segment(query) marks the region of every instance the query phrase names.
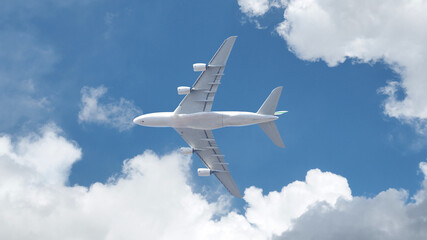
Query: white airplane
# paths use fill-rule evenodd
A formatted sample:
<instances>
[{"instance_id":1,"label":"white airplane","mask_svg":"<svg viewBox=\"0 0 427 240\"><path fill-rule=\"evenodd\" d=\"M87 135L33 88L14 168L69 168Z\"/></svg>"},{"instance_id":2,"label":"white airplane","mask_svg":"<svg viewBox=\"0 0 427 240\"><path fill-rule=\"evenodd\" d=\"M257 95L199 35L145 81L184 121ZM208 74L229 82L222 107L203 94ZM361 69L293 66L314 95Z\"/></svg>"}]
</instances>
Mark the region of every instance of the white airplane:
<instances>
[{"instance_id":1,"label":"white airplane","mask_svg":"<svg viewBox=\"0 0 427 240\"><path fill-rule=\"evenodd\" d=\"M211 130L224 127L233 126L244 126L258 124L277 146L284 148L284 145L276 126L274 122L280 115L288 111L275 111L282 89L282 87L278 87L273 90L261 107L256 113L236 111L211 111L212 104L227 62L230 53L236 39L235 35L225 40L211 60L208 64L199 63L193 64L193 70L202 72L192 87L179 86L177 89L179 95L186 95L174 112L162 112L146 114L136 117L133 121L135 124L152 127L171 127L175 129L189 145L191 148L181 148L181 153L186 154L196 153L208 168L199 168L197 171L199 176L207 176L214 174L230 193L236 197L243 197L230 174L227 164L224 160L224 156L220 152Z\"/></svg>"}]
</instances>

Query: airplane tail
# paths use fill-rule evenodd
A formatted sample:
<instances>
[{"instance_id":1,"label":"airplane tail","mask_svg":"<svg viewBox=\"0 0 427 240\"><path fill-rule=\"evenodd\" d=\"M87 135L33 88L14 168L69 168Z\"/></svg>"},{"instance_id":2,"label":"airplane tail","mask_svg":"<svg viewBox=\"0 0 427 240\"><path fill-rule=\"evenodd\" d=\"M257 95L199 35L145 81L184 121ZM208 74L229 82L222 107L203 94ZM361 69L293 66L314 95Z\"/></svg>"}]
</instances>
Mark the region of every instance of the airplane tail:
<instances>
[{"instance_id":1,"label":"airplane tail","mask_svg":"<svg viewBox=\"0 0 427 240\"><path fill-rule=\"evenodd\" d=\"M281 111L275 112L278 101L280 97L282 91L282 87L278 87L273 90L260 108L257 113L259 114L270 115L276 115L274 116L280 115L286 112L287 111ZM273 142L276 145L282 148L284 148L285 147L279 132L278 131L277 127L274 121L269 122L261 123L259 125L262 129L268 136Z\"/></svg>"}]
</instances>

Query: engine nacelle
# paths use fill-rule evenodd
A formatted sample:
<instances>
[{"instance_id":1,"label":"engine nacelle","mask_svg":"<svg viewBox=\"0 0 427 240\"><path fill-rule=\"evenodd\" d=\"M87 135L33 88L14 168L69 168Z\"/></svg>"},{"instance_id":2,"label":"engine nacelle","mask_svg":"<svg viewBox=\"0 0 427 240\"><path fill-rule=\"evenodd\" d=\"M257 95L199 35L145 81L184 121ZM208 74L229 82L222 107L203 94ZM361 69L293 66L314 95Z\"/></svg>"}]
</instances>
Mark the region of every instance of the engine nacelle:
<instances>
[{"instance_id":1,"label":"engine nacelle","mask_svg":"<svg viewBox=\"0 0 427 240\"><path fill-rule=\"evenodd\" d=\"M183 154L193 154L194 150L193 148L185 147L181 147L180 149L180 153Z\"/></svg>"},{"instance_id":2,"label":"engine nacelle","mask_svg":"<svg viewBox=\"0 0 427 240\"><path fill-rule=\"evenodd\" d=\"M194 72L205 71L206 69L207 68L205 63L195 63L194 65L193 63L193 68Z\"/></svg>"},{"instance_id":3,"label":"engine nacelle","mask_svg":"<svg viewBox=\"0 0 427 240\"><path fill-rule=\"evenodd\" d=\"M213 173L212 172L210 169L206 168L198 168L197 172L198 174L198 176L209 176Z\"/></svg>"},{"instance_id":4,"label":"engine nacelle","mask_svg":"<svg viewBox=\"0 0 427 240\"><path fill-rule=\"evenodd\" d=\"M179 95L186 95L190 93L191 91L191 87L183 86L181 86L177 88L177 91Z\"/></svg>"}]
</instances>

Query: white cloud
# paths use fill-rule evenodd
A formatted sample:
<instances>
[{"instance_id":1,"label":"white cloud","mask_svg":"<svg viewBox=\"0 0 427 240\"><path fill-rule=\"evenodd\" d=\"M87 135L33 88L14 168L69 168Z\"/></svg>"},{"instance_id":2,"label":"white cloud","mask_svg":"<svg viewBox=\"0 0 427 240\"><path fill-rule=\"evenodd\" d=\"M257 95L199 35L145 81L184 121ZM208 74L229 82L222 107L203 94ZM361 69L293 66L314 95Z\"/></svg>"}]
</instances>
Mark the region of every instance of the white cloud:
<instances>
[{"instance_id":1,"label":"white cloud","mask_svg":"<svg viewBox=\"0 0 427 240\"><path fill-rule=\"evenodd\" d=\"M268 0L238 0L238 3L241 11L250 16L259 16L265 14L270 8L270 1Z\"/></svg>"},{"instance_id":2,"label":"white cloud","mask_svg":"<svg viewBox=\"0 0 427 240\"><path fill-rule=\"evenodd\" d=\"M191 157L173 152L161 157L150 151L124 161L122 174L105 183L95 183L88 188L76 185L70 187L65 184L72 164L81 158L81 150L77 144L61 136L61 130L51 124L36 133L16 139L7 135L0 136L0 239L226 239L270 239L281 233L283 237L289 237L300 239L316 238L377 239L425 239L427 232L426 224L427 208L426 195L427 179L424 180L422 190L415 195L413 203L407 204L407 192L390 189L372 198L352 197L346 179L333 173L323 172L317 169L308 171L305 181L296 181L282 188L281 192L272 192L262 196L262 190L252 186L245 190L244 200L248 204L243 213L239 213L230 207L227 194L216 201L208 202L202 194L193 192L190 170ZM427 163L423 163L419 166L426 177ZM223 217L214 219L218 215Z\"/></svg>"},{"instance_id":3,"label":"white cloud","mask_svg":"<svg viewBox=\"0 0 427 240\"><path fill-rule=\"evenodd\" d=\"M380 193L375 198L356 197L351 201L338 201L335 207L325 206L317 206L306 212L303 216L296 220L293 229L283 234L281 238L286 239L397 239L427 239L427 204L425 192L427 185L427 177L423 182L423 189L414 196L412 203L407 204L408 198L408 193L403 190L390 189ZM421 163L420 167L425 177L427 176L427 163Z\"/></svg>"},{"instance_id":4,"label":"white cloud","mask_svg":"<svg viewBox=\"0 0 427 240\"><path fill-rule=\"evenodd\" d=\"M262 195L262 189L251 187L246 189L244 198L247 202L249 207L246 212L246 216L249 221L257 225L261 230L278 235L292 226L291 221L297 218L317 202L323 201L334 207L336 200L342 198L348 200L352 200L351 192L346 179L342 177L329 172L322 172L318 169L307 171L306 182L296 181L282 188L281 192L271 192L265 196Z\"/></svg>"},{"instance_id":5,"label":"white cloud","mask_svg":"<svg viewBox=\"0 0 427 240\"><path fill-rule=\"evenodd\" d=\"M311 61L322 59L330 66L335 66L349 58L356 59L360 62L369 62L384 61L403 78L400 83L387 86L390 91L385 91L388 97L384 104L385 114L408 122L424 125L427 118L427 73L427 30L427 2L414 0L395 0L391 1L371 0L330 0L326 1L314 0L291 0L286 4L281 4L285 8L284 15L284 21L277 26L276 30L287 42L290 49L301 59ZM251 16L265 14L268 10L258 10L259 14L253 14L241 5L241 10ZM394 93L399 89L403 90L405 94L404 99L398 99Z\"/></svg>"},{"instance_id":6,"label":"white cloud","mask_svg":"<svg viewBox=\"0 0 427 240\"><path fill-rule=\"evenodd\" d=\"M79 122L88 122L99 123L111 126L120 130L121 131L129 129L134 125L132 121L135 117L141 113L141 110L138 108L131 102L123 98L118 101L114 101L107 103L103 103L98 100L106 94L107 90L104 86L100 86L96 88L87 87L83 87L81 91L82 96L81 99L81 107L78 116Z\"/></svg>"},{"instance_id":7,"label":"white cloud","mask_svg":"<svg viewBox=\"0 0 427 240\"><path fill-rule=\"evenodd\" d=\"M289 0L237 0L241 11L250 17L257 17L261 16L265 14L272 8L283 8L287 6ZM260 23L256 22L254 22L258 24Z\"/></svg>"}]
</instances>

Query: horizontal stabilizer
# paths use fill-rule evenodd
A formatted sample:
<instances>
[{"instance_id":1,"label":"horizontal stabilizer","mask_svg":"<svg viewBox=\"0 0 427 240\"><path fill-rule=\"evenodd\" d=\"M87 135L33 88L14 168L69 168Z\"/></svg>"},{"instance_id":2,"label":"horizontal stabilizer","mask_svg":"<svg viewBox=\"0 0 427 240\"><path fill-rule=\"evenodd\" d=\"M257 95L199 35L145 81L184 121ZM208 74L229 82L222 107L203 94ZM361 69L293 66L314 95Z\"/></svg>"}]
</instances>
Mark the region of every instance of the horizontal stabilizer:
<instances>
[{"instance_id":1,"label":"horizontal stabilizer","mask_svg":"<svg viewBox=\"0 0 427 240\"><path fill-rule=\"evenodd\" d=\"M276 145L282 148L284 148L285 147L281 137L279 133L276 125L274 121L270 121L272 122L260 123L259 125L268 136L273 142Z\"/></svg>"},{"instance_id":2,"label":"horizontal stabilizer","mask_svg":"<svg viewBox=\"0 0 427 240\"><path fill-rule=\"evenodd\" d=\"M274 114L274 116L279 116L283 114L289 112L287 111L276 111Z\"/></svg>"}]
</instances>

